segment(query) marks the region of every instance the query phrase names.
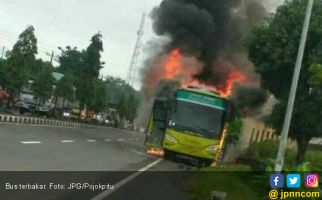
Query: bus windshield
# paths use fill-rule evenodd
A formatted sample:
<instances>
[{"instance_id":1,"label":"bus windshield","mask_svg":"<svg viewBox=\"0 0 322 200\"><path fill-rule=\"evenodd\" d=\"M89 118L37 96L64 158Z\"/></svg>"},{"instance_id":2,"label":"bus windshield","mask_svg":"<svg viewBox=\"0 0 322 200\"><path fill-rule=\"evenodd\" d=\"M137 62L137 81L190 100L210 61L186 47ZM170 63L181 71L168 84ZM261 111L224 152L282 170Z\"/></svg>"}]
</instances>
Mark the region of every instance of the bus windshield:
<instances>
[{"instance_id":1,"label":"bus windshield","mask_svg":"<svg viewBox=\"0 0 322 200\"><path fill-rule=\"evenodd\" d=\"M182 101L177 101L174 109L171 115L169 123L169 127L179 131L183 131L185 133L213 139L219 139L221 131L223 122L223 117L224 111L210 107L188 102Z\"/></svg>"}]
</instances>

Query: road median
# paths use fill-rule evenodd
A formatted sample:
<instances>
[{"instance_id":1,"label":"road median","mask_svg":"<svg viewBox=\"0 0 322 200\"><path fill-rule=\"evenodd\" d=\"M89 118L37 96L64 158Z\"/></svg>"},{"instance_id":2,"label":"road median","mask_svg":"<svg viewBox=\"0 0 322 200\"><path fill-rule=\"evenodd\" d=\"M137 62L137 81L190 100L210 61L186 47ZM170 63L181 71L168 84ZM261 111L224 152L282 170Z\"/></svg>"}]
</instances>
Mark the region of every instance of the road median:
<instances>
[{"instance_id":1,"label":"road median","mask_svg":"<svg viewBox=\"0 0 322 200\"><path fill-rule=\"evenodd\" d=\"M87 128L104 127L102 126L101 126L89 124L77 122L60 120L56 119L41 118L37 117L23 116L19 116L7 114L0 114L0 123L12 123L23 124L40 125L44 125L62 127L81 128Z\"/></svg>"}]
</instances>

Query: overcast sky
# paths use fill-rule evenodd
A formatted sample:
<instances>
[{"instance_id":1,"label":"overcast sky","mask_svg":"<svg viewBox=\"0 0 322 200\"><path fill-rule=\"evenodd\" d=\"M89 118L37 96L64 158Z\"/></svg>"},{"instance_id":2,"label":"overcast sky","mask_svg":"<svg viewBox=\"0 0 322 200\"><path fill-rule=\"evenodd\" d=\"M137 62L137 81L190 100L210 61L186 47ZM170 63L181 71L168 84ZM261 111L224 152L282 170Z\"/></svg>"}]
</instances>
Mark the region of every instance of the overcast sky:
<instances>
[{"instance_id":1,"label":"overcast sky","mask_svg":"<svg viewBox=\"0 0 322 200\"><path fill-rule=\"evenodd\" d=\"M91 36L99 31L103 34L104 51L102 55L102 61L107 62L104 68L101 72L105 75L111 75L126 78L137 34L136 35L140 22L143 11L149 14L153 7L158 5L162 0L60 0L0 0L0 52L3 46L7 49L11 49L13 45L17 40L19 34L29 25L35 26L35 33L38 39L38 44L39 56L45 60L51 60L47 53L54 51L57 55L58 51L57 46L75 46L82 50L88 46ZM153 36L151 21L147 18L144 29L145 33L143 39L143 44ZM261 0L268 3L267 6L274 7L283 0ZM140 83L140 77L136 74L135 87L139 89ZM140 61L144 60L144 51L141 51ZM142 66L140 62L138 67Z\"/></svg>"},{"instance_id":2,"label":"overcast sky","mask_svg":"<svg viewBox=\"0 0 322 200\"><path fill-rule=\"evenodd\" d=\"M105 67L101 72L105 75L111 75L126 78L127 73L136 38L136 33L140 23L141 17L143 12L149 13L153 7L159 4L162 0L63 0L0 0L0 46L10 50L17 39L19 34L29 25L35 26L35 33L38 39L39 56L45 60L51 60L45 53L53 50L58 53L57 46L65 47L66 45L75 46L81 49L86 48L92 35L99 31L103 34L104 51L102 55L102 61L107 63ZM143 38L143 42L153 37L150 19L148 17L144 28L145 34ZM137 87L140 84L136 83Z\"/></svg>"}]
</instances>

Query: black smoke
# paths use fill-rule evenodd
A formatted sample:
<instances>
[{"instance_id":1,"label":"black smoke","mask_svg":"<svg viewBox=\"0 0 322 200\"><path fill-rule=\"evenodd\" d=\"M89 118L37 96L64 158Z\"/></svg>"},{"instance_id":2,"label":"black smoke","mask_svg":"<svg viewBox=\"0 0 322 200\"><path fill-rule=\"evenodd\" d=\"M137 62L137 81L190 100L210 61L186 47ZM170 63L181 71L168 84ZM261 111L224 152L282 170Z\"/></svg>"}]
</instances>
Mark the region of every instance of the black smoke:
<instances>
[{"instance_id":1,"label":"black smoke","mask_svg":"<svg viewBox=\"0 0 322 200\"><path fill-rule=\"evenodd\" d=\"M153 22L153 26L154 32L163 40L157 39L151 40L146 53L148 57L141 72L142 76L142 92L144 95L144 103L141 104L138 120L138 124L144 124L151 109L153 100L163 84L160 80L162 72L162 62L173 49L179 49L184 58L184 64L188 69L192 66L197 68L199 73L193 74L196 79L205 84L217 87L225 87L225 83L230 71L236 69L246 75L249 87L246 89L238 87L234 89L234 93L231 97L234 105L239 112L243 115L251 114L258 111L266 96L258 87L260 84L260 77L256 75L250 62L247 58L247 53L243 46L243 42L252 27L260 23L267 14L264 4L268 5L271 0L163 0L159 5L153 9L150 16Z\"/></svg>"},{"instance_id":2,"label":"black smoke","mask_svg":"<svg viewBox=\"0 0 322 200\"><path fill-rule=\"evenodd\" d=\"M160 36L170 36L171 42L164 48L164 52L166 53L178 47L186 55L195 57L205 65L200 73L195 77L206 84L217 85L223 85L228 73L232 67L238 68L242 71L243 66L239 66L234 63L227 64L231 57L243 51L242 41L252 27L261 21L267 14L266 10L259 0L163 0L160 5L153 10L151 16L155 33ZM221 60L227 60L224 62Z\"/></svg>"},{"instance_id":3,"label":"black smoke","mask_svg":"<svg viewBox=\"0 0 322 200\"><path fill-rule=\"evenodd\" d=\"M241 85L235 85L233 94L231 98L231 101L233 105L237 109L234 114L240 116L244 117L247 116L254 116L261 115L263 111L262 112L262 108L268 97L268 92L258 87L253 86Z\"/></svg>"}]
</instances>

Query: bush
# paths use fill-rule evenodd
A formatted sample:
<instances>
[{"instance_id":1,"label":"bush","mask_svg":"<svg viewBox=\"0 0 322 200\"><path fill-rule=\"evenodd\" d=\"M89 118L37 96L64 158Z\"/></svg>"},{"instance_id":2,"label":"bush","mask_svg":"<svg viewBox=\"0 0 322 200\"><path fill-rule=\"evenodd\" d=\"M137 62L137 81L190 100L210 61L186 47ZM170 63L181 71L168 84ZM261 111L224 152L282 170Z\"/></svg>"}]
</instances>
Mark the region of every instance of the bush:
<instances>
[{"instance_id":1,"label":"bush","mask_svg":"<svg viewBox=\"0 0 322 200\"><path fill-rule=\"evenodd\" d=\"M268 158L272 158L276 157L278 149L278 145L280 145L275 141L269 140L261 142L252 144L251 145L246 152L249 157L256 159Z\"/></svg>"},{"instance_id":2,"label":"bush","mask_svg":"<svg viewBox=\"0 0 322 200\"><path fill-rule=\"evenodd\" d=\"M312 167L313 165L313 170L317 171L321 171L322 169L322 155L321 151L313 150L306 152L306 161L310 163L311 163Z\"/></svg>"},{"instance_id":3,"label":"bush","mask_svg":"<svg viewBox=\"0 0 322 200\"><path fill-rule=\"evenodd\" d=\"M264 163L268 166L270 166L274 165L274 164L277 154L279 146L279 142L277 141L271 140L267 140L262 142L252 144L248 149L246 152L245 156L251 159L252 159L263 162ZM290 167L295 165L295 157L296 153L295 149L288 148L286 151L285 160L285 167Z\"/></svg>"},{"instance_id":4,"label":"bush","mask_svg":"<svg viewBox=\"0 0 322 200\"><path fill-rule=\"evenodd\" d=\"M234 143L239 140L242 124L242 122L239 118L235 118L233 121L229 122L228 130L227 131L228 133L227 138L227 142L230 143Z\"/></svg>"}]
</instances>

